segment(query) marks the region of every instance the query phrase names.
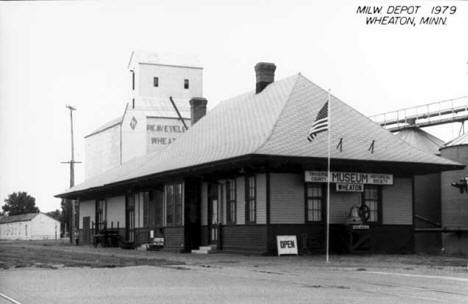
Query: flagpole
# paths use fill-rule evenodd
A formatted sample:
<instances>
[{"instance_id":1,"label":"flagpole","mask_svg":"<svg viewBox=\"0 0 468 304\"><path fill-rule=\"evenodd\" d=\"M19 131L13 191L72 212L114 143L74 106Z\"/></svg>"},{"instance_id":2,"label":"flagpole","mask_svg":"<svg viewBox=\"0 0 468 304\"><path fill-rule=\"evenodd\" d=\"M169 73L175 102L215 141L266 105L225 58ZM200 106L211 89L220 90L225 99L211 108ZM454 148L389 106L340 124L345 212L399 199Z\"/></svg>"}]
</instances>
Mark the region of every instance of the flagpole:
<instances>
[{"instance_id":1,"label":"flagpole","mask_svg":"<svg viewBox=\"0 0 468 304\"><path fill-rule=\"evenodd\" d=\"M330 148L331 134L331 107L330 88L328 91L328 149L327 180L327 195L326 218L326 262L329 263L329 246L330 238L329 234L330 230L329 228L330 212L330 193L331 171L331 152Z\"/></svg>"}]
</instances>

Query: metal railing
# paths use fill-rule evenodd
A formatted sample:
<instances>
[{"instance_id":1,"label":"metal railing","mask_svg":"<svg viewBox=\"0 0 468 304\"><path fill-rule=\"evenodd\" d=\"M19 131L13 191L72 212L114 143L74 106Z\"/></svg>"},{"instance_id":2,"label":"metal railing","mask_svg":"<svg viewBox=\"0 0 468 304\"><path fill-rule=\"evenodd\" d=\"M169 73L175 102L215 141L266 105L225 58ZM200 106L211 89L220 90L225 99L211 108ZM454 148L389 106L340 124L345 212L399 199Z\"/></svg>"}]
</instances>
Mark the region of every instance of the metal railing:
<instances>
[{"instance_id":1,"label":"metal railing","mask_svg":"<svg viewBox=\"0 0 468 304\"><path fill-rule=\"evenodd\" d=\"M460 122L468 120L468 96L464 96L460 97L427 104L419 106L405 108L394 111L369 116L369 118L380 124L382 126L393 132L416 126L419 127L425 127L455 122Z\"/></svg>"}]
</instances>

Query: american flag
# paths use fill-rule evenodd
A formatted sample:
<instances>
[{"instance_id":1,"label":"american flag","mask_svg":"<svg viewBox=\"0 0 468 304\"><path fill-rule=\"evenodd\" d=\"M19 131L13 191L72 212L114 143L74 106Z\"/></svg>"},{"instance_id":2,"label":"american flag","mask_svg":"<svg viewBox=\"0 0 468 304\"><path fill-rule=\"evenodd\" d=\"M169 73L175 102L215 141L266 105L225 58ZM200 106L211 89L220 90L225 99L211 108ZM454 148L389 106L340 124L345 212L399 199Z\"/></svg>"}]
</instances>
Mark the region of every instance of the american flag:
<instances>
[{"instance_id":1,"label":"american flag","mask_svg":"<svg viewBox=\"0 0 468 304\"><path fill-rule=\"evenodd\" d=\"M307 138L309 142L312 142L319 133L323 132L328 130L328 100L320 110L312 127L309 132L309 134Z\"/></svg>"}]
</instances>

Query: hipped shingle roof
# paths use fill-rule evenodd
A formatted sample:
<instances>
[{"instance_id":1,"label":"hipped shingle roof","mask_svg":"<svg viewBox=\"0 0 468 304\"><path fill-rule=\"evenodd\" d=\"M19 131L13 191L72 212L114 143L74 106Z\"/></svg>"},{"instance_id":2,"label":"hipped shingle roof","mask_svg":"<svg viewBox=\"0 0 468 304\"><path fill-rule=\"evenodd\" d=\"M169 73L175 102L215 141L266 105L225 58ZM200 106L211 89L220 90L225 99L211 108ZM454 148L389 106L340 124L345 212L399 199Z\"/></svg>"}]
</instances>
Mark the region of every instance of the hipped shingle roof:
<instances>
[{"instance_id":1,"label":"hipped shingle roof","mask_svg":"<svg viewBox=\"0 0 468 304\"><path fill-rule=\"evenodd\" d=\"M304 77L298 74L270 84L260 93L250 92L227 100L221 103L164 150L135 159L103 174L92 178L68 190L59 196L101 187L115 183L150 175L157 174L252 154L297 157L326 158L328 153L327 144L327 132L320 133L312 143L307 141L308 132L321 108L327 100L328 93ZM331 159L431 164L452 167L460 164L419 150L409 145L337 98L332 96L330 110ZM342 149L334 149L342 138ZM374 148L372 154L369 148L374 140Z\"/></svg>"}]
</instances>

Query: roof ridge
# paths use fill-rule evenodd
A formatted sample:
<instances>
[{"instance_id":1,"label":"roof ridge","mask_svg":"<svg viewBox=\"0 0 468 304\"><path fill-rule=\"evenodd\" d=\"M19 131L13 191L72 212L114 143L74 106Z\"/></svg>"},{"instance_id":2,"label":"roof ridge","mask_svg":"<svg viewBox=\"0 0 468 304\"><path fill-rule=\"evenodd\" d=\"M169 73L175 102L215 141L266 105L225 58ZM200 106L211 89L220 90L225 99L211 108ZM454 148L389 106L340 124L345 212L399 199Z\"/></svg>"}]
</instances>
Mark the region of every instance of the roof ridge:
<instances>
[{"instance_id":1,"label":"roof ridge","mask_svg":"<svg viewBox=\"0 0 468 304\"><path fill-rule=\"evenodd\" d=\"M283 113L290 99L292 93L296 87L298 82L299 82L299 76L303 76L299 73L295 75L296 79L296 80L290 91L287 96L286 101L283 105L281 110L278 115L273 125L269 134L265 139L263 143L256 148L252 153L255 153L259 151L267 143L274 133L275 128L276 129L279 119Z\"/></svg>"}]
</instances>

